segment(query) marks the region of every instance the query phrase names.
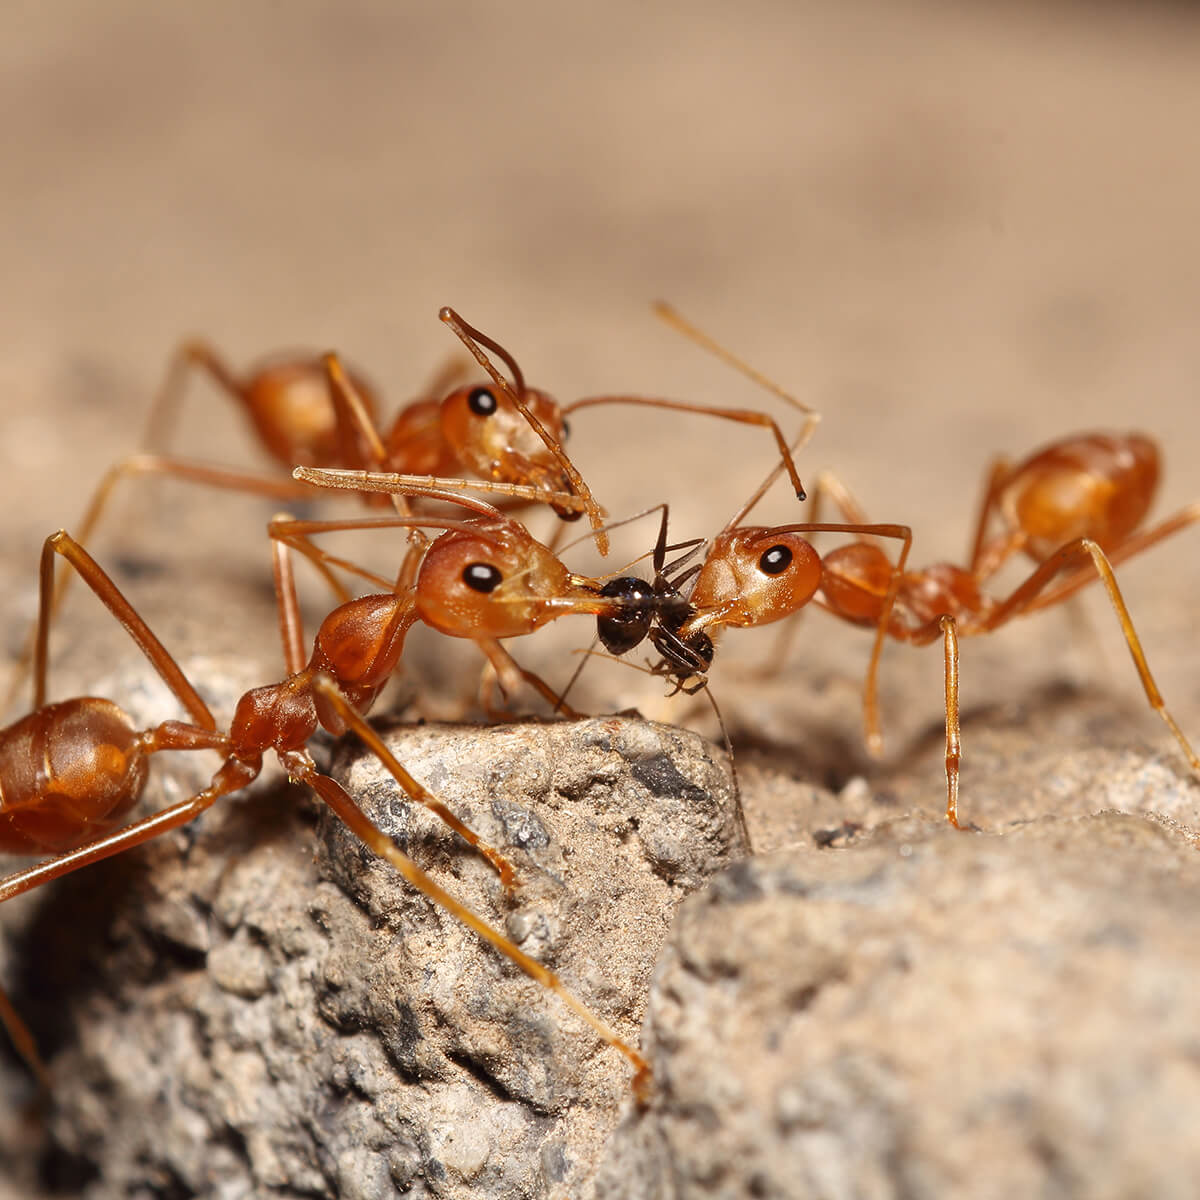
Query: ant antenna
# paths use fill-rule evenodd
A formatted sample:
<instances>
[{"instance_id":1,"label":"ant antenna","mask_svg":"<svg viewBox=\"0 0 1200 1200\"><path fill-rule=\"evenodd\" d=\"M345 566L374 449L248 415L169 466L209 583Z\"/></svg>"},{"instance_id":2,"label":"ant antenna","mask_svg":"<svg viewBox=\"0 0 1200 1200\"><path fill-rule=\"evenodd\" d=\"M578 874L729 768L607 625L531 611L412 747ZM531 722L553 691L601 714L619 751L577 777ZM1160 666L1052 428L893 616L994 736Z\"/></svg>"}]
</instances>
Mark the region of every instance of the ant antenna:
<instances>
[{"instance_id":1,"label":"ant antenna","mask_svg":"<svg viewBox=\"0 0 1200 1200\"><path fill-rule=\"evenodd\" d=\"M556 458L575 491L584 503L599 553L605 557L609 550L609 542L603 528L603 515L589 488L576 468L557 441L530 410L524 400L526 390L523 376L512 357L492 339L466 322L448 305L439 310L439 319L450 327L502 391L514 404ZM513 372L516 390L500 374L480 347L481 343L501 356Z\"/></svg>"},{"instance_id":2,"label":"ant antenna","mask_svg":"<svg viewBox=\"0 0 1200 1200\"><path fill-rule=\"evenodd\" d=\"M439 319L450 326L472 353L479 363L491 372L476 348L470 345L470 340L478 342L501 358L508 367L513 377L513 389L522 400L527 393L527 389L522 371L510 352L488 335L464 320L450 306L444 306L439 312Z\"/></svg>"},{"instance_id":3,"label":"ant antenna","mask_svg":"<svg viewBox=\"0 0 1200 1200\"><path fill-rule=\"evenodd\" d=\"M687 320L669 303L659 300L652 303L652 309L659 318L678 332L729 366L805 415L805 421L800 433L789 449L792 455L798 453L811 439L821 419L820 413L794 396ZM729 524L734 524L744 515L779 476L785 468L782 462L748 504ZM806 497L803 488L797 488L797 498L803 501Z\"/></svg>"},{"instance_id":4,"label":"ant antenna","mask_svg":"<svg viewBox=\"0 0 1200 1200\"><path fill-rule=\"evenodd\" d=\"M733 784L735 804L735 818L745 846L747 857L753 856L754 851L745 815L736 760L727 727L715 698L706 683L702 689L716 716L721 732L730 767Z\"/></svg>"}]
</instances>

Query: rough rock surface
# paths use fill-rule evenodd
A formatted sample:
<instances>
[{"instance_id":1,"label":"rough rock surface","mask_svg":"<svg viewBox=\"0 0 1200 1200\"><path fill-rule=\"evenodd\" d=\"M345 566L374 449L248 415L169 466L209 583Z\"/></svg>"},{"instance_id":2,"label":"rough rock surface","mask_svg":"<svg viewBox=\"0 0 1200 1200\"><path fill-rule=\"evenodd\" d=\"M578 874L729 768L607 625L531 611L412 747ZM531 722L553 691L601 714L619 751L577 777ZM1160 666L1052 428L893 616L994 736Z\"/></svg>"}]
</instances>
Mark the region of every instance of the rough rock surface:
<instances>
[{"instance_id":1,"label":"rough rock surface","mask_svg":"<svg viewBox=\"0 0 1200 1200\"><path fill-rule=\"evenodd\" d=\"M61 881L35 915L24 945L39 948L17 976L16 1000L31 1017L60 1087L41 1151L44 1179L92 1198L158 1194L217 1196L578 1196L619 1113L631 1105L629 1066L547 992L500 958L453 918L414 893L327 814L319 817L313 856L313 807L293 789L281 788L211 811L197 827ZM406 804L372 757L343 746L337 770L367 811L449 891L504 930L635 1045L652 969L677 903L736 850L730 779L709 745L689 734L635 720L614 718L550 725L400 728L389 738L393 752L486 839L512 857L522 884L509 901L492 870L431 816Z\"/></svg>"},{"instance_id":2,"label":"rough rock surface","mask_svg":"<svg viewBox=\"0 0 1200 1200\"><path fill-rule=\"evenodd\" d=\"M779 853L735 865L682 907L652 990L646 1033L659 1090L650 1111L630 1115L609 1146L597 1194L610 1200L909 1197L1189 1197L1200 1174L1198 1042L1194 999L1200 984L1200 865L1187 845L1145 818L1113 814L1037 823L1003 837L957 835L911 821L898 822L852 850Z\"/></svg>"}]
</instances>

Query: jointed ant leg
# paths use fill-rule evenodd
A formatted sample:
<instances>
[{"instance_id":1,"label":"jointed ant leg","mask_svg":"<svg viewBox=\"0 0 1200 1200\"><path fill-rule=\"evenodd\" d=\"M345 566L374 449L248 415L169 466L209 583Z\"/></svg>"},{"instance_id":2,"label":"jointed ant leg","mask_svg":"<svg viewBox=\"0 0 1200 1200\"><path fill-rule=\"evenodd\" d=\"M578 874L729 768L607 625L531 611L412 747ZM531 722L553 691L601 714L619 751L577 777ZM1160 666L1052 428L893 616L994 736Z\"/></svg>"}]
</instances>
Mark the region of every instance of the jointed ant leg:
<instances>
[{"instance_id":1,"label":"jointed ant leg","mask_svg":"<svg viewBox=\"0 0 1200 1200\"><path fill-rule=\"evenodd\" d=\"M959 687L959 655L956 625L953 617L944 614L938 621L943 635L945 672L945 770L947 782L947 819L957 829L964 829L958 818L958 792L961 751L958 691Z\"/></svg>"},{"instance_id":2,"label":"jointed ant leg","mask_svg":"<svg viewBox=\"0 0 1200 1200\"><path fill-rule=\"evenodd\" d=\"M531 978L558 995L563 1002L593 1029L600 1038L624 1056L634 1069L633 1088L640 1101L646 1098L651 1080L649 1064L639 1052L627 1044L603 1021L572 994L555 974L525 953L511 941L438 885L372 823L343 788L332 779L314 771L304 779L348 828L371 850L390 864L415 888L470 928ZM315 684L331 701L338 693L331 681L318 676Z\"/></svg>"},{"instance_id":3,"label":"jointed ant leg","mask_svg":"<svg viewBox=\"0 0 1200 1200\"><path fill-rule=\"evenodd\" d=\"M202 485L280 500L303 498L312 494L310 488L294 481L273 479L247 472L217 468L182 460L147 454L137 454L121 460L108 469L94 493L76 530L75 540L83 546L89 543L119 481L132 476L155 475L198 483ZM32 659L37 634L35 626L30 632L13 668L4 707L10 706L25 677L25 672ZM54 582L49 614L54 617L60 610L70 585L71 572L59 572Z\"/></svg>"},{"instance_id":4,"label":"jointed ant leg","mask_svg":"<svg viewBox=\"0 0 1200 1200\"><path fill-rule=\"evenodd\" d=\"M49 629L53 614L53 583L55 554L64 557L128 633L160 676L199 726L210 731L216 730L215 718L173 658L109 577L82 546L63 530L48 537L43 546L40 569L39 615L35 634L33 709L41 708L45 703Z\"/></svg>"},{"instance_id":5,"label":"jointed ant leg","mask_svg":"<svg viewBox=\"0 0 1200 1200\"><path fill-rule=\"evenodd\" d=\"M434 813L487 860L497 872L505 889L511 891L518 883L515 871L510 862L499 852L486 843L466 825L439 799L417 780L402 766L367 722L346 700L336 686L322 676L318 676L314 684L348 727L373 751L409 798ZM300 756L298 751L288 758L287 767L292 771L293 761L300 762ZM307 775L298 774L297 777L311 783ZM316 771L305 755L310 772Z\"/></svg>"},{"instance_id":6,"label":"jointed ant leg","mask_svg":"<svg viewBox=\"0 0 1200 1200\"><path fill-rule=\"evenodd\" d=\"M186 376L193 370L199 370L207 374L220 390L248 412L249 407L244 386L211 346L200 340L191 340L183 342L171 357L165 378L152 404L143 433L142 446L152 450L162 446L168 440L179 405Z\"/></svg>"},{"instance_id":7,"label":"jointed ant leg","mask_svg":"<svg viewBox=\"0 0 1200 1200\"><path fill-rule=\"evenodd\" d=\"M52 1091L49 1071L37 1049L36 1042L28 1027L16 1010L4 990L0 987L0 1026L6 1030L15 1049L34 1075L43 1094L48 1095Z\"/></svg>"},{"instance_id":8,"label":"jointed ant leg","mask_svg":"<svg viewBox=\"0 0 1200 1200\"><path fill-rule=\"evenodd\" d=\"M389 463L388 455L370 412L360 393L344 369L338 356L328 352L323 358L330 386L330 396L333 404L342 462L348 465L362 461L360 446L366 451L370 466L379 471L387 470ZM393 493L391 499L397 513L403 516L411 516L413 510L408 498L398 493ZM425 536L417 529L409 533L410 540L420 540Z\"/></svg>"},{"instance_id":9,"label":"jointed ant leg","mask_svg":"<svg viewBox=\"0 0 1200 1200\"><path fill-rule=\"evenodd\" d=\"M1106 554L1110 566L1115 567L1200 520L1200 503L1193 503L1147 530L1129 537L1115 546L1109 548ZM1058 586L1037 598L1024 611L1036 611L1056 604L1092 582L1095 577L1085 566L1066 579Z\"/></svg>"},{"instance_id":10,"label":"jointed ant leg","mask_svg":"<svg viewBox=\"0 0 1200 1200\"><path fill-rule=\"evenodd\" d=\"M522 682L530 686L552 706L553 711L570 719L579 719L581 715L565 704L565 700L537 674L522 667L497 639L479 639L477 643L486 656L505 696ZM490 706L485 699L484 704L490 713ZM481 679L481 694L484 687Z\"/></svg>"},{"instance_id":11,"label":"jointed ant leg","mask_svg":"<svg viewBox=\"0 0 1200 1200\"><path fill-rule=\"evenodd\" d=\"M303 669L306 661L303 628L291 559L290 545L280 539L272 537L271 541L273 574L282 646L287 674L294 675Z\"/></svg>"},{"instance_id":12,"label":"jointed ant leg","mask_svg":"<svg viewBox=\"0 0 1200 1200\"><path fill-rule=\"evenodd\" d=\"M1193 770L1200 771L1200 762L1187 739L1167 709L1150 671L1147 661L1108 559L1098 544L1091 539L1081 538L1062 547L1037 568L1030 577L992 611L979 627L979 631L990 631L1013 615L1047 604L1035 604L1034 600L1054 576L1073 565L1073 561L1086 556L1090 558L1106 589L1149 703L1173 734ZM1063 588L1055 599L1061 599L1070 592Z\"/></svg>"},{"instance_id":13,"label":"jointed ant leg","mask_svg":"<svg viewBox=\"0 0 1200 1200\"><path fill-rule=\"evenodd\" d=\"M995 543L987 543L987 530L996 509L999 492L1010 476L1011 463L1003 457L997 457L989 466L969 551L968 562L970 572L982 581L996 572L1011 555L1021 550L1027 535L1019 531L1000 538Z\"/></svg>"}]
</instances>

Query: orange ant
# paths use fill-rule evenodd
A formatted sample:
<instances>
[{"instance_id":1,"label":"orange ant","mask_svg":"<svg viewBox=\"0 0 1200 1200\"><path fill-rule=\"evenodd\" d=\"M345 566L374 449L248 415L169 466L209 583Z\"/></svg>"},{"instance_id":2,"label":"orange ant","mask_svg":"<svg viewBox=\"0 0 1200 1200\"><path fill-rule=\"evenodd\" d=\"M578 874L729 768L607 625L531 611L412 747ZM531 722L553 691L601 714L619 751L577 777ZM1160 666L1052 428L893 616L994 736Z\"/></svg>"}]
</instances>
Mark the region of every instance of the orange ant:
<instances>
[{"instance_id":1,"label":"orange ant","mask_svg":"<svg viewBox=\"0 0 1200 1200\"><path fill-rule=\"evenodd\" d=\"M420 399L401 409L387 433L381 433L376 423L377 398L358 372L344 367L337 355L295 356L267 363L241 378L204 342L186 342L177 352L149 419L145 445L159 445L178 399L185 370L202 370L244 409L263 448L283 465L391 472L451 489L463 475L475 475L515 499L546 499L549 494L565 492L578 499L551 503L560 517L575 520L585 511L596 529L602 513L563 448L568 414L585 407L621 403L701 414L768 428L777 444L796 495L805 494L789 448L775 420L763 412L633 395L593 396L562 406L545 391L528 387L516 359L502 345L462 319L453 309L444 306L439 314L488 374L495 386L474 385L457 388L441 399ZM290 481L219 468L149 452L126 458L109 469L80 523L80 541L89 539L118 480L131 474L160 474L286 500L310 493ZM668 306L660 303L654 309L662 318L698 341L705 339ZM793 397L776 389L777 394L805 414L811 431L819 416ZM500 375L483 348L502 359L513 377L511 384ZM408 511L398 492L395 498L402 512Z\"/></svg>"},{"instance_id":2,"label":"orange ant","mask_svg":"<svg viewBox=\"0 0 1200 1200\"><path fill-rule=\"evenodd\" d=\"M1200 519L1200 501L1139 533L1154 496L1160 475L1158 447L1145 435L1096 433L1064 437L1014 465L999 459L990 467L967 568L944 563L907 571L912 531L903 524L871 524L836 478L825 474L814 494L814 518L827 492L845 517L844 523L809 522L769 527L740 524L783 471L778 464L714 539L701 566L672 578L663 566L665 527L655 553L656 576L652 585L631 576L609 582L606 594L625 599L625 607L598 619L598 637L612 653L624 653L647 637L663 657L651 670L674 680L677 692L703 689L713 656L713 636L724 626L749 627L780 621L812 601L846 621L876 629L864 687L864 722L868 749L877 756L882 751L877 688L878 667L886 637L920 646L942 637L945 666L947 820L958 829L958 789L961 748L958 700L958 637L990 632L1014 617L1060 604L1098 576L1103 582L1150 705L1172 733L1193 770L1200 772L1200 759L1166 707L1150 670L1112 568ZM981 586L1018 552L1033 558L1038 567L1004 598L986 595ZM854 533L860 539L821 556L802 535L824 532ZM708 338L689 330L692 336L731 365L779 393L779 388ZM875 539L896 538L903 544L894 566ZM696 579L685 602L679 588L694 574ZM999 519L1003 531L989 538L989 528Z\"/></svg>"},{"instance_id":3,"label":"orange ant","mask_svg":"<svg viewBox=\"0 0 1200 1200\"><path fill-rule=\"evenodd\" d=\"M260 775L265 751L272 749L290 777L306 783L365 844L435 902L441 904L538 982L554 992L633 1065L635 1090L643 1095L649 1083L649 1065L545 968L441 889L376 828L340 785L317 769L305 746L320 725L336 735L352 729L381 760L410 798L429 808L488 860L509 890L517 883L514 869L403 768L362 718L399 661L406 633L420 620L448 634L473 639L495 665L541 683L514 664L496 639L527 633L566 613L603 614L619 602L602 596L598 582L569 573L553 553L495 507L426 486L415 494L467 508L476 515L466 520L406 517L323 523L278 520L272 524L275 577L288 678L248 692L239 700L228 732L220 732L212 715L169 654L86 549L63 531L46 540L41 561L39 617L35 651L34 712L0 733L0 848L13 852L65 851L57 857L0 880L0 902L151 839L196 818L219 798L245 787ZM111 702L93 697L45 705L46 662L56 554L64 556L128 632L191 715L191 723L170 721L143 733ZM291 549L355 570L309 545L307 534L328 529L384 526L442 530L425 551L415 576L408 558L393 590L342 603L322 621L306 663L303 656L302 628L290 561ZM114 827L130 811L145 784L147 756L165 749L215 749L226 757L207 789L120 829ZM31 1038L5 1000L0 1006L0 1021L8 1024L18 1047L45 1081Z\"/></svg>"},{"instance_id":4,"label":"orange ant","mask_svg":"<svg viewBox=\"0 0 1200 1200\"><path fill-rule=\"evenodd\" d=\"M1066 438L1043 448L1016 466L998 464L991 470L967 568L941 562L919 570L906 569L913 534L906 525L871 525L838 482L825 475L815 494L830 493L848 521L842 523L811 522L771 527L728 524L714 540L687 598L688 614L680 621L677 608L668 609L671 639L654 641L664 658L654 670L680 681L698 676L688 691L701 687L712 654L711 639L723 626L752 627L783 619L812 601L843 620L876 629L864 690L864 720L869 749L877 754L882 746L877 699L877 672L885 637L921 646L942 638L945 663L947 818L956 828L964 828L958 818L958 782L961 753L958 701L958 637L990 632L1012 618L1059 604L1098 576L1104 584L1149 703L1174 735L1192 769L1200 772L1200 761L1162 700L1111 567L1200 519L1198 503L1139 533L1158 480L1158 451L1144 435L1089 434ZM989 597L981 587L1014 553L1027 552L1039 565L1007 597ZM860 537L821 556L802 534L839 531ZM896 537L903 545L894 565L874 539ZM988 526L999 515L1005 530L989 539Z\"/></svg>"}]
</instances>

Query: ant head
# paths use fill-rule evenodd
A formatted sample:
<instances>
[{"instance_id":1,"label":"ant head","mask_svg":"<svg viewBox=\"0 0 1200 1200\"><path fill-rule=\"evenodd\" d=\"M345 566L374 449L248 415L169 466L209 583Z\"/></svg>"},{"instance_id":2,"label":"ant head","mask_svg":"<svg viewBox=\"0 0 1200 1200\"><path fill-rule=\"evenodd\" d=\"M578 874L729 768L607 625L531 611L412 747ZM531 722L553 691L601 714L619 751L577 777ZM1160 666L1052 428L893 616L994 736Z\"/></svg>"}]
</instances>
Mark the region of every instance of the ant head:
<instances>
[{"instance_id":1,"label":"ant head","mask_svg":"<svg viewBox=\"0 0 1200 1200\"><path fill-rule=\"evenodd\" d=\"M455 390L442 401L440 421L444 438L453 449L461 464L483 477L510 483L540 486L553 491L573 491L561 465L534 428L505 393L491 384L478 384ZM559 404L547 393L534 389L525 389L522 398L535 418L560 445L566 436L566 427ZM581 516L579 512L569 512L571 518Z\"/></svg>"},{"instance_id":2,"label":"ant head","mask_svg":"<svg viewBox=\"0 0 1200 1200\"><path fill-rule=\"evenodd\" d=\"M447 635L470 638L502 638L524 635L567 613L597 614L607 609L596 585L569 572L556 556L515 522L489 521L468 529L455 529L439 536L426 551L417 577L415 603L420 619Z\"/></svg>"},{"instance_id":3,"label":"ant head","mask_svg":"<svg viewBox=\"0 0 1200 1200\"><path fill-rule=\"evenodd\" d=\"M718 534L689 598L697 617L686 623L689 634L702 625L758 626L787 617L805 605L812 598L821 582L821 559L810 543L788 527L740 527Z\"/></svg>"},{"instance_id":4,"label":"ant head","mask_svg":"<svg viewBox=\"0 0 1200 1200\"><path fill-rule=\"evenodd\" d=\"M600 590L600 596L616 599L621 606L597 618L597 636L608 652L615 655L624 654L641 643L649 634L655 611L657 598L653 586L638 577L618 577L608 581Z\"/></svg>"}]
</instances>

